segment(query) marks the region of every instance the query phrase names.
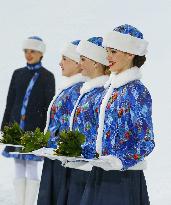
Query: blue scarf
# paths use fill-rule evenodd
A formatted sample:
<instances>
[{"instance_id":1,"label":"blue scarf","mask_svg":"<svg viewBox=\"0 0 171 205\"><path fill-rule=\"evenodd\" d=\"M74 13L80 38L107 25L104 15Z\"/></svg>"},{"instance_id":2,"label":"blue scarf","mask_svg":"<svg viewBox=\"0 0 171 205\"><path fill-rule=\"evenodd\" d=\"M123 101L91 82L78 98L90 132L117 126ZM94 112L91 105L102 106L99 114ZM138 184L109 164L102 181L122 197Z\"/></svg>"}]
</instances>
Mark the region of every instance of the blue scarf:
<instances>
[{"instance_id":1,"label":"blue scarf","mask_svg":"<svg viewBox=\"0 0 171 205\"><path fill-rule=\"evenodd\" d=\"M42 63L40 62L33 64L28 64L27 62L27 68L30 70L38 70L42 67Z\"/></svg>"},{"instance_id":2,"label":"blue scarf","mask_svg":"<svg viewBox=\"0 0 171 205\"><path fill-rule=\"evenodd\" d=\"M39 76L39 72L35 72L35 73L31 80L30 81L28 86L24 97L22 106L21 111L20 124L20 128L24 130L25 126L26 115L27 105L28 107L29 98L31 94L31 92L33 88L33 87L37 80ZM27 68L30 70L34 70L38 71L42 66L41 62L34 64L27 64Z\"/></svg>"}]
</instances>

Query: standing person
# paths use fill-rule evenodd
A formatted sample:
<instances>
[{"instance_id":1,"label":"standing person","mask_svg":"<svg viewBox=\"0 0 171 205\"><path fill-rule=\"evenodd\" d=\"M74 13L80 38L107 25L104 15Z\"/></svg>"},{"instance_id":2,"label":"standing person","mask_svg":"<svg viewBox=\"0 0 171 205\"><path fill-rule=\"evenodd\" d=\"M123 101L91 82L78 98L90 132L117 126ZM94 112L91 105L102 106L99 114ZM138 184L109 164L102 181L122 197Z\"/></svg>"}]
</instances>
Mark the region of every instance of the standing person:
<instances>
[{"instance_id":1,"label":"standing person","mask_svg":"<svg viewBox=\"0 0 171 205\"><path fill-rule=\"evenodd\" d=\"M94 166L91 172L82 200L81 205L85 205L89 204L94 205L148 205L150 204L144 175L143 172L145 162L144 158L151 153L154 147L154 141L152 119L152 100L149 92L140 80L141 76L140 68L144 63L146 59L145 55L147 51L147 43L143 38L143 34L137 29L130 25L125 24L118 27L104 37L104 43L107 48L109 64L111 73L110 81L105 85L107 89L100 108L99 122L99 126L96 144L96 150L99 155L99 160L94 160L93 164ZM91 154L91 148L86 152Z\"/></svg>"},{"instance_id":2,"label":"standing person","mask_svg":"<svg viewBox=\"0 0 171 205\"><path fill-rule=\"evenodd\" d=\"M98 119L99 113L97 112L98 108L95 106L98 101L102 102L101 95L104 91L104 85L107 81L109 79L109 75L105 75L107 74L109 69L108 65L106 49L102 46L103 38L101 37L93 37L85 41L81 41L77 49L81 55L80 59L80 63L82 71L82 75L89 77L90 79L87 83L86 81L80 91L80 96L77 101L73 110L70 120L70 129L74 131L78 131L83 134L86 138L86 140L82 147L82 155L87 157L87 147L91 149L95 148L94 143L95 145L96 140L98 125ZM79 163L71 162L66 165L72 167L70 176L69 181L69 185L66 203L68 205L79 205L89 176L89 172L92 168L92 166L86 166L87 163ZM96 149L92 150L92 154L96 155Z\"/></svg>"},{"instance_id":3,"label":"standing person","mask_svg":"<svg viewBox=\"0 0 171 205\"><path fill-rule=\"evenodd\" d=\"M86 80L86 78L81 75L81 69L79 64L80 56L76 49L80 41L76 40L66 45L65 49L62 52L62 58L60 64L62 71L63 80L59 89L56 95L53 99L50 105L48 110L47 121L45 132L50 130L50 138L48 144L48 148L56 148L58 141L59 137L59 133L64 130L69 130L69 121L71 113L76 102L80 94L80 89ZM67 184L65 183L70 172L69 168L64 168L59 160L52 160L45 158L42 174L37 205L55 205L59 204L62 205L62 202L59 202L59 195L61 196L60 198L62 199L66 197L67 189Z\"/></svg>"},{"instance_id":4,"label":"standing person","mask_svg":"<svg viewBox=\"0 0 171 205\"><path fill-rule=\"evenodd\" d=\"M45 52L45 45L42 39L36 36L32 36L25 40L23 44L23 49L27 63L25 67L15 70L12 77L8 93L7 102L5 111L1 127L1 130L3 130L4 126L12 123L17 122L24 131L34 131L38 126L42 132L45 128L46 122L46 115L48 107L55 93L55 82L54 75L49 71L44 68L41 61ZM27 205L34 204L37 194L39 187L39 182L37 170L38 161L42 158L33 155L11 154L5 148L2 154L6 157L10 157L14 158L15 166L15 176L14 185L16 193L17 205Z\"/></svg>"}]
</instances>

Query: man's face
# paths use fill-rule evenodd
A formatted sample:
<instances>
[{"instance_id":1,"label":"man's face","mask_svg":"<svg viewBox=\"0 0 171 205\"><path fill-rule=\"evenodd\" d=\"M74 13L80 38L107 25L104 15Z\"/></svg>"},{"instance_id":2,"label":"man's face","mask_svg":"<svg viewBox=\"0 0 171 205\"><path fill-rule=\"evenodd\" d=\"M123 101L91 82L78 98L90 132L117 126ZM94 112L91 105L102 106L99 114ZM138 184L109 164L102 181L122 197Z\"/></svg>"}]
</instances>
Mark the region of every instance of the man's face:
<instances>
[{"instance_id":1,"label":"man's face","mask_svg":"<svg viewBox=\"0 0 171 205\"><path fill-rule=\"evenodd\" d=\"M41 52L29 49L26 49L24 50L25 56L27 63L32 64L38 63L40 60L42 56L42 53Z\"/></svg>"}]
</instances>

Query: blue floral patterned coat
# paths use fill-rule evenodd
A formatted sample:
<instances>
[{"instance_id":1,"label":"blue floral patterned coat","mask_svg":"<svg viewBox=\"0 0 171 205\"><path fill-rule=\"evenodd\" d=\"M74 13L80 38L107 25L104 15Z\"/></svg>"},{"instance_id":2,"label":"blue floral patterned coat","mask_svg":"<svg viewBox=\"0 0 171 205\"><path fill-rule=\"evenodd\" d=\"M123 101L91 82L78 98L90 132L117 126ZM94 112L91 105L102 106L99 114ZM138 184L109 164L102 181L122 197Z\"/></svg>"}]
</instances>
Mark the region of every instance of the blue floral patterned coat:
<instances>
[{"instance_id":1,"label":"blue floral patterned coat","mask_svg":"<svg viewBox=\"0 0 171 205\"><path fill-rule=\"evenodd\" d=\"M48 142L48 147L52 148L56 148L58 139L59 137L59 133L64 130L69 130L69 119L71 115L71 113L78 98L80 94L80 89L85 81L85 80L86 79L79 74L71 77L70 76L68 84L67 82L63 83L65 86L58 94L53 101L51 108L50 115L50 121L47 126L48 127L48 131L50 131L50 138Z\"/></svg>"},{"instance_id":2,"label":"blue floral patterned coat","mask_svg":"<svg viewBox=\"0 0 171 205\"><path fill-rule=\"evenodd\" d=\"M82 155L86 158L91 158L95 157L96 151L95 146L97 134L98 125L99 107L98 107L101 101L102 101L101 94L104 90L104 85L106 81L107 81L109 77L104 75L90 80L91 81L85 83L82 88L80 92L81 94L77 102L73 111L71 119L70 126L72 130L76 130L85 135L86 139L86 141L82 146ZM87 153L87 150L91 150L91 152Z\"/></svg>"},{"instance_id":3,"label":"blue floral patterned coat","mask_svg":"<svg viewBox=\"0 0 171 205\"><path fill-rule=\"evenodd\" d=\"M107 90L102 103L100 111L99 129L98 132L96 148L98 153L102 156L107 156L111 155L115 157L112 159L119 159L122 165L122 170L125 170L135 165L141 161L143 161L145 157L151 153L154 147L153 125L151 115L152 117L152 102L150 94L146 87L143 85L139 79L141 77L140 74L139 68L135 67L120 74L116 77L116 76L111 80L109 89ZM115 160L111 161L115 170Z\"/></svg>"}]
</instances>

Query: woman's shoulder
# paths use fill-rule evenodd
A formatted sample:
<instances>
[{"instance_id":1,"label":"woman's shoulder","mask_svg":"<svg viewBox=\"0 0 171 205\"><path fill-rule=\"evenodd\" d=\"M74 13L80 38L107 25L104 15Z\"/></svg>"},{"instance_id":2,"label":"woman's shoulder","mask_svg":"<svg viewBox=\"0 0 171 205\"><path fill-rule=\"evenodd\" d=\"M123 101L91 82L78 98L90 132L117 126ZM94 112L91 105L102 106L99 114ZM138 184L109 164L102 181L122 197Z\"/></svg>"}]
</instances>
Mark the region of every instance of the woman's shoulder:
<instances>
[{"instance_id":1,"label":"woman's shoulder","mask_svg":"<svg viewBox=\"0 0 171 205\"><path fill-rule=\"evenodd\" d=\"M134 80L136 81L132 81L127 84L121 87L123 88L120 89L124 90L125 89L129 92L135 92L143 94L150 95L150 93L147 87L139 80Z\"/></svg>"},{"instance_id":2,"label":"woman's shoulder","mask_svg":"<svg viewBox=\"0 0 171 205\"><path fill-rule=\"evenodd\" d=\"M22 75L22 74L27 72L27 68L25 67L21 67L23 68L18 68L13 71L13 76L15 77L19 75L19 76Z\"/></svg>"},{"instance_id":3,"label":"woman's shoulder","mask_svg":"<svg viewBox=\"0 0 171 205\"><path fill-rule=\"evenodd\" d=\"M77 83L76 83L72 85L68 88L68 91L73 92L80 92L81 87L82 89L83 83L84 82L79 82Z\"/></svg>"},{"instance_id":4,"label":"woman's shoulder","mask_svg":"<svg viewBox=\"0 0 171 205\"><path fill-rule=\"evenodd\" d=\"M134 98L134 101L139 101L143 103L145 103L149 102L151 105L152 101L151 95L148 89L140 80L135 80L137 81L133 81L129 83L126 87L127 93L128 94L127 97L130 98Z\"/></svg>"}]
</instances>

